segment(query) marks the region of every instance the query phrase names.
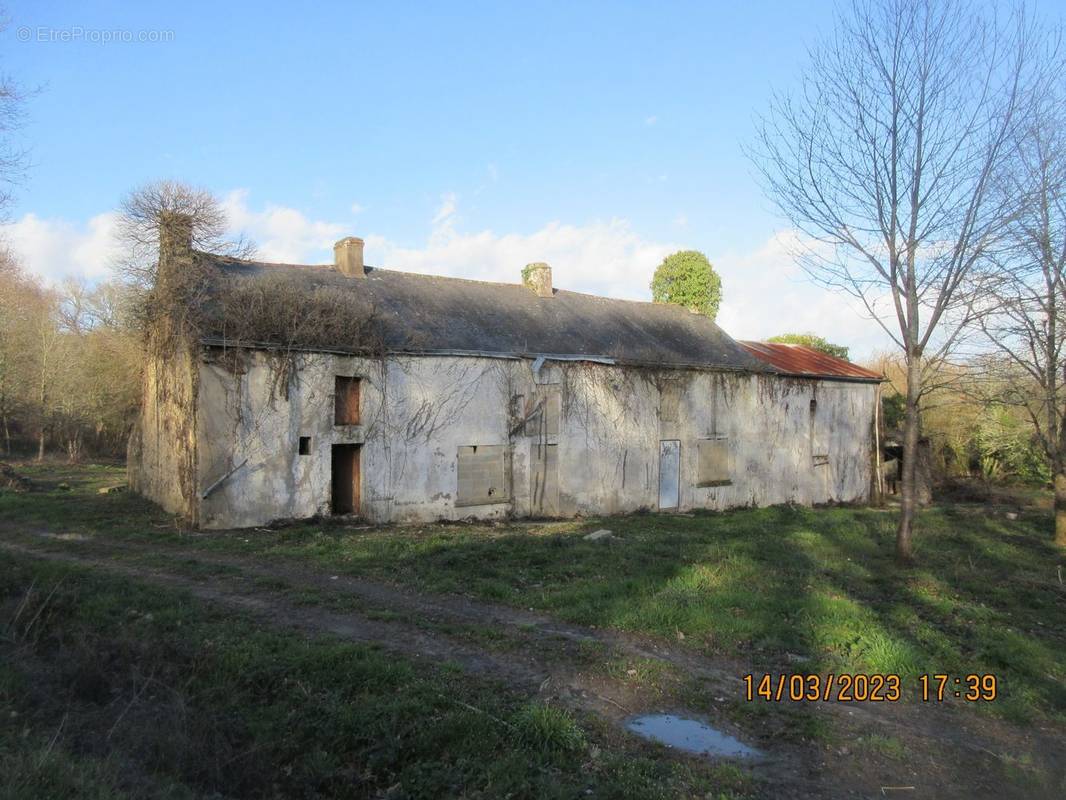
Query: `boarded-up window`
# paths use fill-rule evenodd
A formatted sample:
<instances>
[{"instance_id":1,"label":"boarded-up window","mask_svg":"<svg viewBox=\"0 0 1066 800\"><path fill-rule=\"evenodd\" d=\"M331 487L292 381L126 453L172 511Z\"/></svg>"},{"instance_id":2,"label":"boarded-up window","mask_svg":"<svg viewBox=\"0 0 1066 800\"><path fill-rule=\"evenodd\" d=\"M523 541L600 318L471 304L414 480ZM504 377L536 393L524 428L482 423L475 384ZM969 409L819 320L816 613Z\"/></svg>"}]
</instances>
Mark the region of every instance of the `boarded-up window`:
<instances>
[{"instance_id":1,"label":"boarded-up window","mask_svg":"<svg viewBox=\"0 0 1066 800\"><path fill-rule=\"evenodd\" d=\"M660 394L660 420L663 422L677 422L679 413L680 388L677 383L671 382L663 384Z\"/></svg>"},{"instance_id":2,"label":"boarded-up window","mask_svg":"<svg viewBox=\"0 0 1066 800\"><path fill-rule=\"evenodd\" d=\"M335 376L335 425L360 425L360 378L347 376Z\"/></svg>"},{"instance_id":3,"label":"boarded-up window","mask_svg":"<svg viewBox=\"0 0 1066 800\"><path fill-rule=\"evenodd\" d=\"M697 468L697 487L710 487L731 485L731 458L727 439L719 438L698 441L697 446L698 463Z\"/></svg>"},{"instance_id":4,"label":"boarded-up window","mask_svg":"<svg viewBox=\"0 0 1066 800\"><path fill-rule=\"evenodd\" d=\"M526 436L556 436L559 432L559 422L561 414L561 393L559 385L541 385L536 388L533 396L535 406L526 422L525 431Z\"/></svg>"},{"instance_id":5,"label":"boarded-up window","mask_svg":"<svg viewBox=\"0 0 1066 800\"><path fill-rule=\"evenodd\" d=\"M457 486L456 506L480 505L509 502L511 496L509 468L508 447L503 445L481 445L458 447Z\"/></svg>"}]
</instances>

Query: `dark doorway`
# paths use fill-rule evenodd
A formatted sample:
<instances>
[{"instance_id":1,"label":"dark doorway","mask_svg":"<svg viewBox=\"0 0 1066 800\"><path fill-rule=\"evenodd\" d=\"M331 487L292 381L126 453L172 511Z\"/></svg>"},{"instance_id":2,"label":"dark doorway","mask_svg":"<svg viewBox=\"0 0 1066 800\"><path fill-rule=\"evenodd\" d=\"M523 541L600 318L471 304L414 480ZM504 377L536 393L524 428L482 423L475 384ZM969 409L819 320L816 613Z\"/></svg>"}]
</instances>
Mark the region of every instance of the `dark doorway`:
<instances>
[{"instance_id":1,"label":"dark doorway","mask_svg":"<svg viewBox=\"0 0 1066 800\"><path fill-rule=\"evenodd\" d=\"M361 445L355 444L332 445L332 473L332 513L337 514L353 514L359 512L360 500L360 455Z\"/></svg>"}]
</instances>

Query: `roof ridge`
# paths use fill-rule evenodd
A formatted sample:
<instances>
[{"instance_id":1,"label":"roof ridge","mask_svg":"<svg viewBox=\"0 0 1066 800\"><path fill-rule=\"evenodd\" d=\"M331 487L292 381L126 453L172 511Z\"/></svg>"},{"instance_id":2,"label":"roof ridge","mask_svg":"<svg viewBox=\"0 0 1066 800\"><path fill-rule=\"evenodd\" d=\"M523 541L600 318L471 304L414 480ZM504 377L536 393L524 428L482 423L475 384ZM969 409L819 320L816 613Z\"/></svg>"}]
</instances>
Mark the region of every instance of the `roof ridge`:
<instances>
[{"instance_id":1,"label":"roof ridge","mask_svg":"<svg viewBox=\"0 0 1066 800\"><path fill-rule=\"evenodd\" d=\"M447 275L411 271L388 267L374 266L368 264L364 266L372 272L383 272L430 279L439 279L513 288L525 288L524 284ZM231 263L244 264L254 267L284 267L302 269L316 269L335 270L334 264L301 264L289 262L274 262L257 259L247 259L224 255L195 251L215 259L221 259ZM680 306L668 303L661 303L657 301L615 297L570 289L554 288L554 293L565 293L599 300L659 307L671 310L688 311ZM708 318L712 323L717 324L716 320Z\"/></svg>"},{"instance_id":2,"label":"roof ridge","mask_svg":"<svg viewBox=\"0 0 1066 800\"><path fill-rule=\"evenodd\" d=\"M388 347L404 349L414 345L434 351L564 353L611 358L620 363L683 367L697 366L753 372L776 372L775 368L747 351L706 315L692 313L680 306L558 289L554 300L539 297L522 284L405 271L383 267L367 267L365 279L351 280L329 265L303 265L219 255L201 254L220 276L291 276L309 289L323 285L343 290L381 310L376 322Z\"/></svg>"}]
</instances>

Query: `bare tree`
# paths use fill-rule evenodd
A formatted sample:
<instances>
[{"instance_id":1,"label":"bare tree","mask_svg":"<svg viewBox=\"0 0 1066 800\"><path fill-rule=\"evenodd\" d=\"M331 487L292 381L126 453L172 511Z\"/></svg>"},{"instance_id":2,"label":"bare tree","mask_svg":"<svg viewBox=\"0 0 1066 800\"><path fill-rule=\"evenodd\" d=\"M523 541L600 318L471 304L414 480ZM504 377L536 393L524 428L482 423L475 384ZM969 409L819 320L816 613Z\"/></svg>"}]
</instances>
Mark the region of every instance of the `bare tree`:
<instances>
[{"instance_id":1,"label":"bare tree","mask_svg":"<svg viewBox=\"0 0 1066 800\"><path fill-rule=\"evenodd\" d=\"M21 128L24 119L24 107L27 94L15 80L6 74L0 74L0 218L5 218L12 199L11 192L12 188L21 178L26 167L27 151L15 141L16 132ZM2 20L3 12L0 8L0 33L6 28L6 20Z\"/></svg>"},{"instance_id":2,"label":"bare tree","mask_svg":"<svg viewBox=\"0 0 1066 800\"><path fill-rule=\"evenodd\" d=\"M1011 150L1010 168L997 188L1014 209L1001 246L991 260L996 269L985 284L991 311L980 319L980 327L997 357L981 359L981 385L987 398L1021 407L1030 421L1052 469L1055 493L1055 542L1066 548L1066 339L1066 114L1063 110L1066 94L1061 84L1056 91L1041 94L1033 118L1020 130Z\"/></svg>"},{"instance_id":3,"label":"bare tree","mask_svg":"<svg viewBox=\"0 0 1066 800\"><path fill-rule=\"evenodd\" d=\"M38 447L36 460L41 461L45 458L47 444L58 417L58 409L64 398L57 390L61 376L70 365L60 322L58 318L58 299L54 291L42 289L39 294L39 300L28 321L33 387L34 415Z\"/></svg>"},{"instance_id":4,"label":"bare tree","mask_svg":"<svg viewBox=\"0 0 1066 800\"><path fill-rule=\"evenodd\" d=\"M131 304L134 298L128 285L116 280L91 285L83 278L78 277L65 279L60 288L60 301L58 311L60 324L66 331L79 336L98 329L118 330L131 328Z\"/></svg>"},{"instance_id":5,"label":"bare tree","mask_svg":"<svg viewBox=\"0 0 1066 800\"><path fill-rule=\"evenodd\" d=\"M757 142L751 153L769 195L803 236L802 262L814 280L857 297L902 352L907 370L903 477L896 549L901 562L912 559L912 528L916 507L915 479L924 381L952 350L974 311L975 296L968 282L1007 220L1001 197L991 191L993 179L1002 164L1037 68L1032 28L1018 11L1004 24L961 0L857 0L824 45L812 52L810 64L794 96L777 96L759 126Z\"/></svg>"},{"instance_id":6,"label":"bare tree","mask_svg":"<svg viewBox=\"0 0 1066 800\"><path fill-rule=\"evenodd\" d=\"M160 180L145 185L129 193L122 201L117 233L120 252L118 268L128 280L146 290L156 283L160 239L165 224L180 214L189 219L192 247L197 250L241 258L250 257L254 251L253 245L241 237L235 239L228 237L228 219L225 211L215 196L207 190L172 180Z\"/></svg>"},{"instance_id":7,"label":"bare tree","mask_svg":"<svg viewBox=\"0 0 1066 800\"><path fill-rule=\"evenodd\" d=\"M6 249L0 249L0 431L3 437L3 451L5 455L11 454L12 440L11 424L24 407L25 384L27 379L30 343L25 333L27 319L31 311L36 305L38 291L36 286L24 275L12 253Z\"/></svg>"}]
</instances>

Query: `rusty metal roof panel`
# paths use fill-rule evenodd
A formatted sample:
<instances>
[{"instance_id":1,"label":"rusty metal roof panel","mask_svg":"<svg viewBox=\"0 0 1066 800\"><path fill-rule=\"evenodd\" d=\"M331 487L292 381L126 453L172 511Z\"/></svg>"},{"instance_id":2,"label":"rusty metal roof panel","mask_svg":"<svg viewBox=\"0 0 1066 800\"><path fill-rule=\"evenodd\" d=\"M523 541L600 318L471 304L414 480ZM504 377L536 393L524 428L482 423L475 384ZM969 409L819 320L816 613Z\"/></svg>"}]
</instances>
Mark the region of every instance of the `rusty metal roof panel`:
<instances>
[{"instance_id":1,"label":"rusty metal roof panel","mask_svg":"<svg viewBox=\"0 0 1066 800\"><path fill-rule=\"evenodd\" d=\"M869 382L878 382L884 379L880 374L806 346L793 344L750 341L738 341L740 345L754 356L784 373L793 376Z\"/></svg>"}]
</instances>

